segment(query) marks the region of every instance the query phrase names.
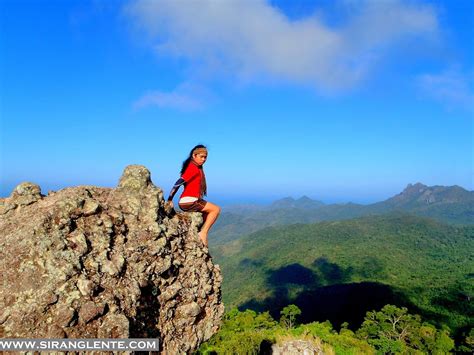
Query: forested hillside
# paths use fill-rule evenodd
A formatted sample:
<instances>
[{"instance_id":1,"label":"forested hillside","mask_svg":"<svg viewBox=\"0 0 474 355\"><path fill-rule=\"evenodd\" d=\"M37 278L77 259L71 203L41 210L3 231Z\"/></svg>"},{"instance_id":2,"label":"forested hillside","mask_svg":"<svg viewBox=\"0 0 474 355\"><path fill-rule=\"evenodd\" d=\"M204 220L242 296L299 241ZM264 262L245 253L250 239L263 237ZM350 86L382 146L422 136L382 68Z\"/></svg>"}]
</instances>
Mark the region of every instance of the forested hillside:
<instances>
[{"instance_id":1,"label":"forested hillside","mask_svg":"<svg viewBox=\"0 0 474 355\"><path fill-rule=\"evenodd\" d=\"M220 264L224 275L223 294L227 310L234 306L262 311L268 310L275 317L284 306L293 303L302 309L301 319L303 323L329 320L336 326L349 321L349 327L358 327L367 311L381 308L388 303L403 306L440 326L447 325L454 331L459 332L473 323L474 315L472 303L474 267L474 227L446 225L431 219L402 214L364 217L350 220L293 225L267 228L216 248L213 253L214 260Z\"/></svg>"}]
</instances>

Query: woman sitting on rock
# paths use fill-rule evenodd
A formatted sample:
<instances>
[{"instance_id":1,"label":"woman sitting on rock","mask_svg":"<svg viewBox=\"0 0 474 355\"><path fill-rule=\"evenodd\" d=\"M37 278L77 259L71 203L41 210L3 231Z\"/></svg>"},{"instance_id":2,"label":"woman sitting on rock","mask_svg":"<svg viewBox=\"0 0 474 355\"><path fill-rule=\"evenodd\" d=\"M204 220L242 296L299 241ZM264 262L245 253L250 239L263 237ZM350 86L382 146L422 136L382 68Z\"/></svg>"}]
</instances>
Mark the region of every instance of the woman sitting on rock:
<instances>
[{"instance_id":1,"label":"woman sitting on rock","mask_svg":"<svg viewBox=\"0 0 474 355\"><path fill-rule=\"evenodd\" d=\"M181 185L184 185L184 190L179 201L179 207L186 212L202 212L204 223L198 234L202 242L206 247L208 244L208 234L209 230L216 220L220 212L220 207L203 199L207 191L206 182L203 165L206 161L208 153L205 145L197 145L192 149L188 158L183 163L180 174L181 176L176 182L172 189L168 198L168 203L173 207L172 199Z\"/></svg>"}]
</instances>

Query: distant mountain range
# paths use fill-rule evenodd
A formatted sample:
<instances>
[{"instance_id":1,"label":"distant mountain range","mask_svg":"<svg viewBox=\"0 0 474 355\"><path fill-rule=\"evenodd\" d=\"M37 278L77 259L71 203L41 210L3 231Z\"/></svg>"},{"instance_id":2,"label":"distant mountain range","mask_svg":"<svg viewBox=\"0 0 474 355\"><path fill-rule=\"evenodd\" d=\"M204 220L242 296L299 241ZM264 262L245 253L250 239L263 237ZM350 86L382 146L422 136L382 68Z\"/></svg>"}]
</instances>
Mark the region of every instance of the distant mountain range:
<instances>
[{"instance_id":1,"label":"distant mountain range","mask_svg":"<svg viewBox=\"0 0 474 355\"><path fill-rule=\"evenodd\" d=\"M448 187L444 186L435 186L429 187L420 183L413 184L415 185L410 184L399 194L382 202L376 203L370 206L376 209L386 209L390 210L395 209L403 210L412 209L420 209L425 210L427 207L439 205L465 204L474 202L474 191L468 191L458 185ZM470 222L474 224L474 220Z\"/></svg>"},{"instance_id":2,"label":"distant mountain range","mask_svg":"<svg viewBox=\"0 0 474 355\"><path fill-rule=\"evenodd\" d=\"M298 208L302 209L304 208L309 209L318 208L325 205L322 201L313 200L306 196L304 196L296 200L291 197L284 198L276 201L272 203L269 207L269 209L294 208Z\"/></svg>"},{"instance_id":3,"label":"distant mountain range","mask_svg":"<svg viewBox=\"0 0 474 355\"><path fill-rule=\"evenodd\" d=\"M213 243L220 244L238 238L243 235L254 232L265 227L299 223L311 223L329 220L342 220L371 215L378 215L393 212L401 212L428 217L444 222L456 224L474 224L474 191L469 191L459 186L427 186L420 183L410 184L399 194L384 201L366 205L352 203L338 204L325 204L321 201L313 200L306 196L296 199L289 197L278 200L267 206L249 205L230 206L225 208L212 231Z\"/></svg>"}]
</instances>

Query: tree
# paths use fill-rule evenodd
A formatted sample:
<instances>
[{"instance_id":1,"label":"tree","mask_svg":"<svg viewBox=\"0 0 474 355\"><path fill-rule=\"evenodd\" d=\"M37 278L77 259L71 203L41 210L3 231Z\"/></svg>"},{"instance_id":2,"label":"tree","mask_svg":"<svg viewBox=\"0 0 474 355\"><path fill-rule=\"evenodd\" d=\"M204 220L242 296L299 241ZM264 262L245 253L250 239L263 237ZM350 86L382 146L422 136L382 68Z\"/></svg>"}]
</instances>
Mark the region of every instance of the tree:
<instances>
[{"instance_id":1,"label":"tree","mask_svg":"<svg viewBox=\"0 0 474 355\"><path fill-rule=\"evenodd\" d=\"M295 325L296 321L296 317L301 314L301 311L296 305L292 304L287 306L280 312L281 316L280 320L280 324L288 329L292 328Z\"/></svg>"},{"instance_id":2,"label":"tree","mask_svg":"<svg viewBox=\"0 0 474 355\"><path fill-rule=\"evenodd\" d=\"M448 353L454 346L454 341L450 338L448 329L438 330L431 324L421 322L421 317L417 315L411 315L405 307L401 308L391 305L385 305L380 312L372 311L367 313L361 328L357 331L357 335L372 345L379 351L386 353L410 352L407 350L416 350L431 353Z\"/></svg>"},{"instance_id":3,"label":"tree","mask_svg":"<svg viewBox=\"0 0 474 355\"><path fill-rule=\"evenodd\" d=\"M273 319L268 312L258 313L252 310L246 310L242 312L235 308L225 314L221 329L210 340L201 346L199 353L205 354L209 353L228 354L258 354L260 346L263 340L268 340L278 323Z\"/></svg>"},{"instance_id":4,"label":"tree","mask_svg":"<svg viewBox=\"0 0 474 355\"><path fill-rule=\"evenodd\" d=\"M465 338L457 350L460 352L465 353L474 353L474 328L471 328L469 332L470 333L464 333Z\"/></svg>"}]
</instances>

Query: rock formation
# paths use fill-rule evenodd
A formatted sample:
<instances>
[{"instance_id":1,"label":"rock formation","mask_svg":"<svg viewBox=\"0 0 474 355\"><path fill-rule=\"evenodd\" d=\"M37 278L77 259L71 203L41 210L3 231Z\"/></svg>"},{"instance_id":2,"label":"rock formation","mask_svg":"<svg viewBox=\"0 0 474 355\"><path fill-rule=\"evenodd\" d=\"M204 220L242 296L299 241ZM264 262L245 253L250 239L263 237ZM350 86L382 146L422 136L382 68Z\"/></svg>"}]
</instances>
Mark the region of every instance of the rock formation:
<instances>
[{"instance_id":1,"label":"rock formation","mask_svg":"<svg viewBox=\"0 0 474 355\"><path fill-rule=\"evenodd\" d=\"M280 344L273 344L271 351L271 355L285 355L289 354L296 355L324 355L321 345L316 344L314 341L302 340L287 340Z\"/></svg>"},{"instance_id":2,"label":"rock formation","mask_svg":"<svg viewBox=\"0 0 474 355\"><path fill-rule=\"evenodd\" d=\"M193 351L217 331L223 314L220 289L222 278L218 265L214 265L207 249L203 247L197 235L197 229L202 221L200 213L184 214L166 210L161 189L152 184L149 171L144 166L127 166L116 189L85 186L69 188L43 196L39 187L31 182L18 185L9 198L0 199L0 337L83 338L160 338L163 352L173 354Z\"/></svg>"}]
</instances>

